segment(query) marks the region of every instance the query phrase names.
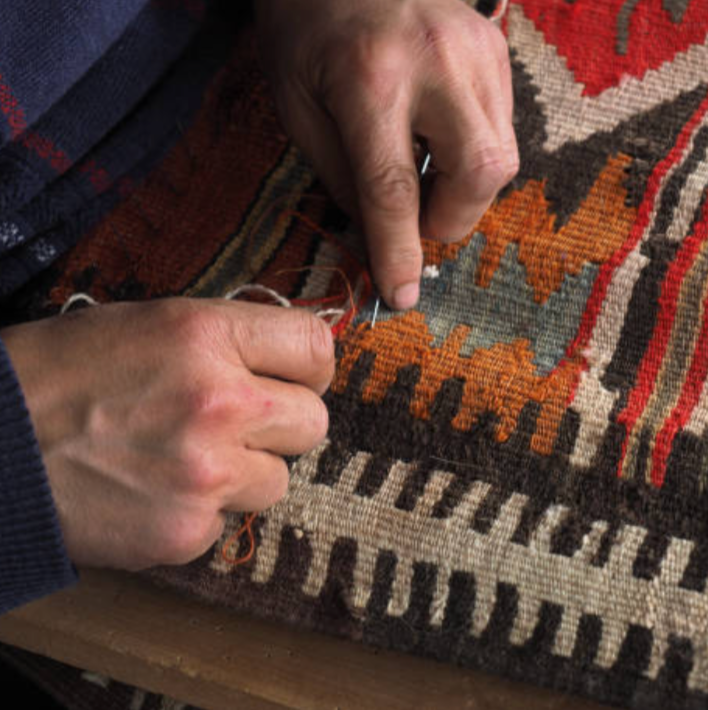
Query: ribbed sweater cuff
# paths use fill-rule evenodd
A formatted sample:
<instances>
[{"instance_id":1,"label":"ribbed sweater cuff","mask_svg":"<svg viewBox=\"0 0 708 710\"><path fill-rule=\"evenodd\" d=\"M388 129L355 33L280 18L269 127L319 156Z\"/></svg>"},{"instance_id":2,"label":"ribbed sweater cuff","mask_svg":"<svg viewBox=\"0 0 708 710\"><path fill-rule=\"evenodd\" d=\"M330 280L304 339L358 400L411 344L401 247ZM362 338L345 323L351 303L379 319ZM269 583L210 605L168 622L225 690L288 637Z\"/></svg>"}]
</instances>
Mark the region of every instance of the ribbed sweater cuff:
<instances>
[{"instance_id":1,"label":"ribbed sweater cuff","mask_svg":"<svg viewBox=\"0 0 708 710\"><path fill-rule=\"evenodd\" d=\"M0 613L58 590L76 582L77 573L66 553L51 491L33 428L20 386L4 345L0 338Z\"/></svg>"}]
</instances>

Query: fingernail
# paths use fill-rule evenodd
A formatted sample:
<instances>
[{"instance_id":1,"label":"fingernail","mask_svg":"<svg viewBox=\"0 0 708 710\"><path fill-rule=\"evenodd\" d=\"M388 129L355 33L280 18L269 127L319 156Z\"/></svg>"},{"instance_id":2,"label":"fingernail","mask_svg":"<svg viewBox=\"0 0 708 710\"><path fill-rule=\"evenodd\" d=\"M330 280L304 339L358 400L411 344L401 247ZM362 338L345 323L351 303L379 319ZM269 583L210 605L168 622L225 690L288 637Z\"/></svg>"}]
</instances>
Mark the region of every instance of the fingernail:
<instances>
[{"instance_id":1,"label":"fingernail","mask_svg":"<svg viewBox=\"0 0 708 710\"><path fill-rule=\"evenodd\" d=\"M417 304L419 297L419 284L416 282L411 282L398 287L394 290L392 299L394 308L398 310L406 310L411 308Z\"/></svg>"}]
</instances>

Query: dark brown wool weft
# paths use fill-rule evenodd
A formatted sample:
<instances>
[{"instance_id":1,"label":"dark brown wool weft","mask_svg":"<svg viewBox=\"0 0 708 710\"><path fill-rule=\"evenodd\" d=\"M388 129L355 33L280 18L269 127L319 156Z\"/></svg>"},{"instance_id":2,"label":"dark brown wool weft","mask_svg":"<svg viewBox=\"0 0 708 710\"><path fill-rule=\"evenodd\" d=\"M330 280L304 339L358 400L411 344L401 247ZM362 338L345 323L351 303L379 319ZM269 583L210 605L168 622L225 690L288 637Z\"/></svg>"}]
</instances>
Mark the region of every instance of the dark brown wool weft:
<instances>
[{"instance_id":1,"label":"dark brown wool weft","mask_svg":"<svg viewBox=\"0 0 708 710\"><path fill-rule=\"evenodd\" d=\"M502 23L511 48L521 170L466 240L453 246L427 242L420 304L409 313L380 312L372 329L372 298L338 337L338 371L327 400L332 424L327 442L294 462L287 499L256 519L256 555L239 567L224 562L222 546L243 520L234 515L222 541L199 561L180 569L158 569L153 578L211 601L272 618L477 668L634 708L703 708L708 706L708 169L708 0L516 0ZM246 34L229 66L214 80L201 113L160 167L95 229L27 300L32 313L47 294L54 310L75 290L89 291L99 301L172 295L219 296L239 284L257 281L292 299L315 300L343 292L337 271L299 268L339 264L342 252L312 222L348 245L355 236L320 191L309 168L280 133ZM361 295L361 277L350 264L343 270Z\"/></svg>"}]
</instances>

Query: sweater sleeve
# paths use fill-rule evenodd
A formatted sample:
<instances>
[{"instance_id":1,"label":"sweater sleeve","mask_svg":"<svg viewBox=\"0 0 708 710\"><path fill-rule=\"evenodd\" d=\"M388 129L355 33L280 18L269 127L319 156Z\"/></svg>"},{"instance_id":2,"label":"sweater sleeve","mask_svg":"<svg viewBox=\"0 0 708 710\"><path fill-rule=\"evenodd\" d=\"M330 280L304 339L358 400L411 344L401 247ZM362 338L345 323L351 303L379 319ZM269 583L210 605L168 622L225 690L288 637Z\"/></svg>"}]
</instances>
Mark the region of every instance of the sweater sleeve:
<instances>
[{"instance_id":1,"label":"sweater sleeve","mask_svg":"<svg viewBox=\"0 0 708 710\"><path fill-rule=\"evenodd\" d=\"M77 573L66 552L50 487L33 428L20 386L6 350L0 338L0 614L72 584L77 581Z\"/></svg>"}]
</instances>

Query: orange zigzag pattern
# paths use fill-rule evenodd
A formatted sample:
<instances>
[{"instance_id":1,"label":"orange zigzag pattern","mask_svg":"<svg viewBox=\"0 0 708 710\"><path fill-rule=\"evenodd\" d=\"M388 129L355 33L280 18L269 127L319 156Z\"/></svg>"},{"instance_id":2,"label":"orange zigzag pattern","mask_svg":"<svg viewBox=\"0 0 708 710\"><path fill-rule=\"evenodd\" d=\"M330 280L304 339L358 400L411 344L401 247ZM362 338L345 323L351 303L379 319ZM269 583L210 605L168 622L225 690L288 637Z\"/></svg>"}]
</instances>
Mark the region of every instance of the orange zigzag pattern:
<instances>
[{"instance_id":1,"label":"orange zigzag pattern","mask_svg":"<svg viewBox=\"0 0 708 710\"><path fill-rule=\"evenodd\" d=\"M514 242L519 245L518 260L526 267L528 284L533 288L535 301L543 304L552 293L559 289L566 275L578 275L586 262L603 263L619 248L630 231L636 215L636 208L625 206L627 192L623 185L626 170L632 159L621 153L610 158L579 208L559 230L554 229L556 219L544 195L545 181L530 180L524 187L491 206L473 231L484 233L487 242L480 257L480 265L475 278L479 286L488 287L509 244ZM453 244L444 244L427 240L423 243L426 264L440 264L445 260L454 259L462 246L470 241L471 235L466 240Z\"/></svg>"},{"instance_id":2,"label":"orange zigzag pattern","mask_svg":"<svg viewBox=\"0 0 708 710\"><path fill-rule=\"evenodd\" d=\"M539 377L535 374L534 355L528 340L518 339L510 344L499 343L488 349L478 349L469 357L461 357L459 352L470 331L468 326L458 325L440 347L432 347L434 337L429 331L423 314L413 311L402 316L379 324L373 330L368 323L361 324L347 340L332 387L335 393L342 392L347 385L352 368L364 352L376 352L376 357L362 395L364 402L380 402L395 379L400 368L413 364L418 365L421 371L410 406L411 415L427 420L436 395L445 379L458 377L464 380L463 392L457 415L452 421L452 426L460 430L470 429L482 413L493 412L499 419L495 437L501 442L507 440L515 428L522 408L529 401L539 403L540 411L531 443L531 449L544 456L551 453L571 389L582 368L580 362L564 362L546 377Z\"/></svg>"},{"instance_id":3,"label":"orange zigzag pattern","mask_svg":"<svg viewBox=\"0 0 708 710\"><path fill-rule=\"evenodd\" d=\"M413 311L371 328L368 323L362 324L343 341L344 350L333 385L334 392L340 392L346 387L352 367L364 351L375 353L376 357L363 392L364 402L380 402L396 378L399 368L414 364L422 370L409 410L415 416L427 420L436 395L445 380L458 377L464 381L462 398L452 426L462 430L469 429L484 412L493 412L499 419L495 434L498 441L506 441L515 428L523 406L531 400L541 406L530 448L540 454L550 455L572 389L581 371L581 360L564 361L549 375L538 377L533 360L534 354L530 341L520 338L511 343L499 343L487 349L478 349L468 358L458 354L470 331L468 326L458 325L440 347L433 347L434 336L430 333L422 313ZM631 157L621 153L610 157L577 211L558 231L554 230L556 219L544 194L545 182L532 180L491 207L474 230L484 233L486 240L475 279L480 286L488 287L509 244L518 243L518 259L524 266L537 303L544 303L553 292L557 291L568 274L578 275L587 262L601 263L610 258L626 239L636 216L636 209L625 205L626 193L623 183ZM467 240L453 244L423 241L426 264L439 264L455 257Z\"/></svg>"}]
</instances>

